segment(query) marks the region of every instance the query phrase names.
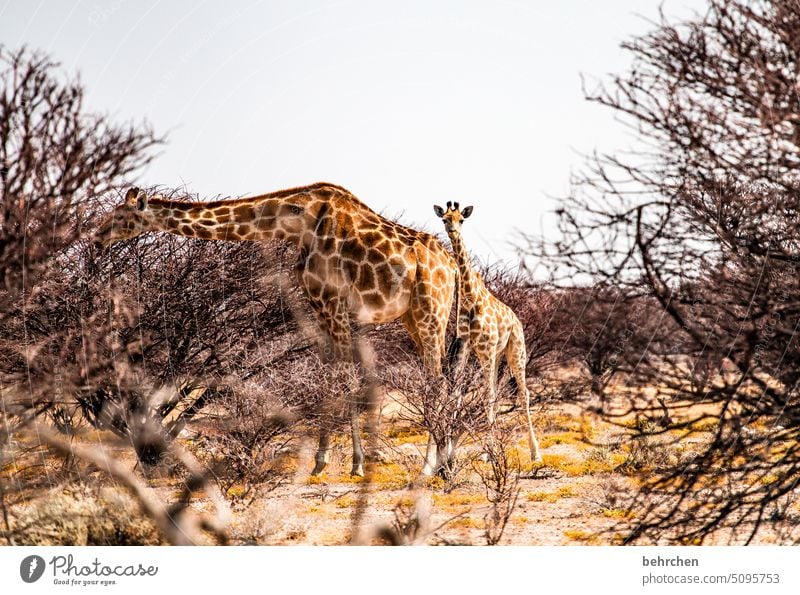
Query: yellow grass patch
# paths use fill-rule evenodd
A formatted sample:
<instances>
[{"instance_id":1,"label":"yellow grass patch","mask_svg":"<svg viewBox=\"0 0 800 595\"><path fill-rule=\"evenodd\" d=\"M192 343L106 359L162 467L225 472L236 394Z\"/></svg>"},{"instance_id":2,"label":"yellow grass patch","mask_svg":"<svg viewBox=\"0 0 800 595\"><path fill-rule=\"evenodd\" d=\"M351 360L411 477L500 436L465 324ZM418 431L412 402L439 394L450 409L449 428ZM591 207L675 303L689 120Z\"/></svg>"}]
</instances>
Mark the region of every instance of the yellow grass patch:
<instances>
[{"instance_id":1,"label":"yellow grass patch","mask_svg":"<svg viewBox=\"0 0 800 595\"><path fill-rule=\"evenodd\" d=\"M469 517L460 517L448 523L450 526L468 528L482 528L485 526L482 519L477 519Z\"/></svg>"},{"instance_id":2,"label":"yellow grass patch","mask_svg":"<svg viewBox=\"0 0 800 595\"><path fill-rule=\"evenodd\" d=\"M232 486L228 489L226 493L227 497L232 499L239 498L243 497L247 490L245 486L237 484Z\"/></svg>"},{"instance_id":3,"label":"yellow grass patch","mask_svg":"<svg viewBox=\"0 0 800 595\"><path fill-rule=\"evenodd\" d=\"M407 486L411 482L411 477L407 469L395 463L377 465L373 472L372 480L375 486L385 489L401 489Z\"/></svg>"},{"instance_id":4,"label":"yellow grass patch","mask_svg":"<svg viewBox=\"0 0 800 595\"><path fill-rule=\"evenodd\" d=\"M414 506L416 504L416 500L410 496L402 496L395 500L395 506L410 507Z\"/></svg>"},{"instance_id":5,"label":"yellow grass patch","mask_svg":"<svg viewBox=\"0 0 800 595\"><path fill-rule=\"evenodd\" d=\"M549 434L542 436L539 440L540 448L547 448L554 445L565 444L574 445L580 447L584 447L586 444L586 438L584 434L574 431L569 431L556 434ZM524 444L527 446L527 439Z\"/></svg>"},{"instance_id":6,"label":"yellow grass patch","mask_svg":"<svg viewBox=\"0 0 800 595\"><path fill-rule=\"evenodd\" d=\"M470 506L478 504L482 504L486 502L485 497L481 494L450 493L448 494L433 494L433 502L435 506L444 509L460 508L466 506Z\"/></svg>"},{"instance_id":7,"label":"yellow grass patch","mask_svg":"<svg viewBox=\"0 0 800 595\"><path fill-rule=\"evenodd\" d=\"M415 428L412 428L399 426L399 427L390 427L387 432L387 437L393 441L396 445L409 444L427 444L427 434Z\"/></svg>"},{"instance_id":8,"label":"yellow grass patch","mask_svg":"<svg viewBox=\"0 0 800 595\"><path fill-rule=\"evenodd\" d=\"M325 473L322 474L310 476L307 479L306 483L309 485L323 485L327 483L327 478Z\"/></svg>"},{"instance_id":9,"label":"yellow grass patch","mask_svg":"<svg viewBox=\"0 0 800 595\"><path fill-rule=\"evenodd\" d=\"M529 517L523 516L515 516L510 519L510 523L514 525L523 526L529 523L530 521Z\"/></svg>"},{"instance_id":10,"label":"yellow grass patch","mask_svg":"<svg viewBox=\"0 0 800 595\"><path fill-rule=\"evenodd\" d=\"M531 492L526 494L526 499L533 502L547 502L554 503L560 499L558 495L554 492Z\"/></svg>"},{"instance_id":11,"label":"yellow grass patch","mask_svg":"<svg viewBox=\"0 0 800 595\"><path fill-rule=\"evenodd\" d=\"M772 474L767 474L760 478L759 481L762 485L770 485L775 483L779 481L779 476Z\"/></svg>"},{"instance_id":12,"label":"yellow grass patch","mask_svg":"<svg viewBox=\"0 0 800 595\"><path fill-rule=\"evenodd\" d=\"M712 418L702 418L690 424L689 427L693 430L697 432L712 432L716 430L719 424L718 419Z\"/></svg>"},{"instance_id":13,"label":"yellow grass patch","mask_svg":"<svg viewBox=\"0 0 800 595\"><path fill-rule=\"evenodd\" d=\"M438 476L433 476L422 478L421 482L422 486L431 490L440 490L444 488L445 484L445 480Z\"/></svg>"},{"instance_id":14,"label":"yellow grass patch","mask_svg":"<svg viewBox=\"0 0 800 595\"><path fill-rule=\"evenodd\" d=\"M600 473L613 472L614 466L607 462L596 460L586 460L581 462L563 465L561 468L565 473L575 477Z\"/></svg>"},{"instance_id":15,"label":"yellow grass patch","mask_svg":"<svg viewBox=\"0 0 800 595\"><path fill-rule=\"evenodd\" d=\"M336 480L338 483L349 484L355 484L353 485L359 484L365 481L365 477L352 475L348 472L337 477Z\"/></svg>"},{"instance_id":16,"label":"yellow grass patch","mask_svg":"<svg viewBox=\"0 0 800 595\"><path fill-rule=\"evenodd\" d=\"M563 465L571 463L573 461L566 456L558 454L547 454L545 452L542 456L544 465L548 467L560 468Z\"/></svg>"},{"instance_id":17,"label":"yellow grass patch","mask_svg":"<svg viewBox=\"0 0 800 595\"><path fill-rule=\"evenodd\" d=\"M568 498L573 497L577 495L571 486L561 486L556 492L560 497L564 498Z\"/></svg>"},{"instance_id":18,"label":"yellow grass patch","mask_svg":"<svg viewBox=\"0 0 800 595\"><path fill-rule=\"evenodd\" d=\"M630 511L622 509L614 508L604 508L601 512L604 516L608 518L619 519L631 518L636 515Z\"/></svg>"},{"instance_id":19,"label":"yellow grass patch","mask_svg":"<svg viewBox=\"0 0 800 595\"><path fill-rule=\"evenodd\" d=\"M624 454L620 453L611 453L606 458L596 457L588 457L581 461L576 461L563 455L552 455L544 454L543 457L545 466L553 467L575 477L600 473L606 473L613 472L626 458Z\"/></svg>"},{"instance_id":20,"label":"yellow grass patch","mask_svg":"<svg viewBox=\"0 0 800 595\"><path fill-rule=\"evenodd\" d=\"M527 500L535 502L546 502L553 503L561 499L566 498L574 497L576 494L570 486L564 486L553 492L530 492L525 495Z\"/></svg>"},{"instance_id":21,"label":"yellow grass patch","mask_svg":"<svg viewBox=\"0 0 800 595\"><path fill-rule=\"evenodd\" d=\"M355 505L357 501L356 497L350 494L346 494L334 500L334 505L338 508L342 509L345 508L351 508Z\"/></svg>"},{"instance_id":22,"label":"yellow grass patch","mask_svg":"<svg viewBox=\"0 0 800 595\"><path fill-rule=\"evenodd\" d=\"M597 534L581 530L563 530L563 535L569 539L574 541L578 541L590 545L597 544L600 540Z\"/></svg>"},{"instance_id":23,"label":"yellow grass patch","mask_svg":"<svg viewBox=\"0 0 800 595\"><path fill-rule=\"evenodd\" d=\"M568 431L581 432L581 420L577 419L571 415L563 413L550 413L545 416L542 424L553 431Z\"/></svg>"}]
</instances>

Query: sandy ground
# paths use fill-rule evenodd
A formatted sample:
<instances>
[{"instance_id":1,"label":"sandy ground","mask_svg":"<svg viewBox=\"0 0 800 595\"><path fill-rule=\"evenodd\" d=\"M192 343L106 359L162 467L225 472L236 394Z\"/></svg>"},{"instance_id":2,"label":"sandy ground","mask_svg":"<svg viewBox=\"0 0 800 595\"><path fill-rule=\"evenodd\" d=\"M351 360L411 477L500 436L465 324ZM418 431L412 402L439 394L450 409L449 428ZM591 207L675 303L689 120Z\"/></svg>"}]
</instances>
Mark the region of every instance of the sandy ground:
<instances>
[{"instance_id":1,"label":"sandy ground","mask_svg":"<svg viewBox=\"0 0 800 595\"><path fill-rule=\"evenodd\" d=\"M335 437L330 464L321 476L311 477L313 442L311 435L300 447L282 454L280 463L286 481L271 489L235 484L226 491L232 508L231 542L235 544L304 545L339 545L351 542L357 505L366 488L367 498L357 537L364 543L379 543L379 530L395 527L415 518L414 530L405 532L411 542L423 544L461 544L482 545L487 543L486 523L492 512L486 489L475 469L481 462L467 464L454 483L448 484L438 478L419 478L426 437L397 418L397 404L389 400L382 411L381 434L384 439L379 460L372 469L372 480L366 486L363 479L350 477L350 444L345 435ZM516 433L506 448L528 473L519 480L517 497L499 543L503 545L604 545L620 543L620 522L627 520L623 496L635 493L644 475L623 470L631 454L623 428L610 426L577 405L561 404L536 412L536 424L545 464L540 468L531 465L523 432ZM180 480L168 474L150 478L150 484L166 502L179 493ZM185 430L182 439L195 442L206 426L202 419ZM211 503L199 492L190 506L199 512L209 509ZM768 544L781 542L772 531L765 530L755 543ZM129 449L118 449L116 453L134 468L135 461ZM478 454L474 446L464 446L463 456ZM693 448L691 441L676 447L684 450ZM665 456L657 445L653 451ZM505 423L515 422L510 415ZM722 535L719 543L727 543Z\"/></svg>"}]
</instances>

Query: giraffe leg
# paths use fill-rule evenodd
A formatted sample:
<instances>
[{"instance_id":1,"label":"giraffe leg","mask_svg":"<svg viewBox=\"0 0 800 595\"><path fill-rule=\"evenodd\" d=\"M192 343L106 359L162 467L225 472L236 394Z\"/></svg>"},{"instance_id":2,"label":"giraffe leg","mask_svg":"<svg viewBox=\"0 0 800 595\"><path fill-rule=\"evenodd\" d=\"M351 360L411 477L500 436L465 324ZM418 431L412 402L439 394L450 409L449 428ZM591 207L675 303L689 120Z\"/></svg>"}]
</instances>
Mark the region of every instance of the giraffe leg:
<instances>
[{"instance_id":1,"label":"giraffe leg","mask_svg":"<svg viewBox=\"0 0 800 595\"><path fill-rule=\"evenodd\" d=\"M412 339L416 348L417 352L424 361L424 357L425 347L421 341L417 329L417 324L410 309L400 319ZM429 435L426 450L422 473L423 476L429 476L434 474L437 466L436 455L436 446L431 435Z\"/></svg>"},{"instance_id":2,"label":"giraffe leg","mask_svg":"<svg viewBox=\"0 0 800 595\"><path fill-rule=\"evenodd\" d=\"M428 249L419 243L416 248L417 266L414 284L408 311L404 319L407 328L414 329L412 333L425 369L436 380L443 399L448 389L446 379L442 371L442 360L445 356L446 336L446 329L453 303L453 295L456 288L456 274L448 257L434 261ZM442 456L452 458L455 442L438 437L444 452L437 453L437 445L433 435L429 435L422 475L430 475L440 471Z\"/></svg>"},{"instance_id":3,"label":"giraffe leg","mask_svg":"<svg viewBox=\"0 0 800 595\"><path fill-rule=\"evenodd\" d=\"M344 299L332 298L324 302L312 300L311 303L317 313L323 329L330 340L322 343L330 346L330 351L322 353L325 361L353 362L352 341L349 318ZM349 395L349 412L353 453L351 475L363 476L364 453L361 441L358 400L354 395ZM315 458L315 466L312 472L312 476L321 473L327 464L329 458L330 436L330 428L323 423L320 430L319 446Z\"/></svg>"},{"instance_id":4,"label":"giraffe leg","mask_svg":"<svg viewBox=\"0 0 800 595\"><path fill-rule=\"evenodd\" d=\"M496 356L483 350L476 350L475 354L480 366L483 379L483 387L486 392L486 408L487 420L491 429L495 426L496 392L497 362Z\"/></svg>"},{"instance_id":5,"label":"giraffe leg","mask_svg":"<svg viewBox=\"0 0 800 595\"><path fill-rule=\"evenodd\" d=\"M447 388L447 383L441 369L441 364L444 353L447 321L451 304L452 295L446 296L444 300L435 300L424 278L427 273L420 275L421 279L416 286L412 295L411 307L402 320L417 345L425 370L436 378L444 399ZM421 473L424 477L439 473L446 463L443 457L447 457L447 462L453 454L453 444L449 443L439 450L433 435L429 434L426 448L425 459Z\"/></svg>"},{"instance_id":6,"label":"giraffe leg","mask_svg":"<svg viewBox=\"0 0 800 595\"><path fill-rule=\"evenodd\" d=\"M486 401L485 405L488 424L488 433L487 440L489 445L495 445L495 424L496 418L495 414L496 398L496 384L497 368L494 357L490 357L476 352L476 356L481 367L483 379L483 386L486 393ZM490 460L490 450L487 448L479 455L478 460L485 463Z\"/></svg>"},{"instance_id":7,"label":"giraffe leg","mask_svg":"<svg viewBox=\"0 0 800 595\"><path fill-rule=\"evenodd\" d=\"M328 429L323 427L320 431L318 449L315 456L315 466L310 474L313 476L320 474L324 469L328 463L329 457L330 435Z\"/></svg>"},{"instance_id":8,"label":"giraffe leg","mask_svg":"<svg viewBox=\"0 0 800 595\"><path fill-rule=\"evenodd\" d=\"M354 400L351 400L350 409L351 433L353 449L351 475L362 477L364 476L364 452L361 441L361 430L359 418L358 404Z\"/></svg>"},{"instance_id":9,"label":"giraffe leg","mask_svg":"<svg viewBox=\"0 0 800 595\"><path fill-rule=\"evenodd\" d=\"M431 476L437 471L437 448L432 436L429 433L426 449L425 459L421 473L424 476Z\"/></svg>"},{"instance_id":10,"label":"giraffe leg","mask_svg":"<svg viewBox=\"0 0 800 595\"><path fill-rule=\"evenodd\" d=\"M408 311L401 317L401 321L409 334L414 344L418 354L421 356L425 349L425 347L421 342L414 319L410 311Z\"/></svg>"},{"instance_id":11,"label":"giraffe leg","mask_svg":"<svg viewBox=\"0 0 800 595\"><path fill-rule=\"evenodd\" d=\"M542 457L540 451L538 442L535 436L530 409L530 393L527 387L525 370L527 361L526 350L521 328L515 328L510 337L506 350L506 357L512 376L515 380L519 390L522 394L524 400L523 403L525 411L531 460L536 463L542 462Z\"/></svg>"}]
</instances>

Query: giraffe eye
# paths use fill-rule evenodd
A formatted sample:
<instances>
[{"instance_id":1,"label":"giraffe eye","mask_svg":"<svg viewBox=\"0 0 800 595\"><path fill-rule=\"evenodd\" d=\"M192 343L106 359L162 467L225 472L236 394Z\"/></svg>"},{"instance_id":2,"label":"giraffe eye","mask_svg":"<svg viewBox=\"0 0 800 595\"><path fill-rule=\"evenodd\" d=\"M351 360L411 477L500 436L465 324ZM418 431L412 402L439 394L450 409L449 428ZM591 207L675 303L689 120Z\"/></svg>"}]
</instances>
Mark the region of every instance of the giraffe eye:
<instances>
[{"instance_id":1,"label":"giraffe eye","mask_svg":"<svg viewBox=\"0 0 800 595\"><path fill-rule=\"evenodd\" d=\"M302 213L304 209L300 206L296 205L290 205L289 207L290 213L294 215L298 215Z\"/></svg>"}]
</instances>

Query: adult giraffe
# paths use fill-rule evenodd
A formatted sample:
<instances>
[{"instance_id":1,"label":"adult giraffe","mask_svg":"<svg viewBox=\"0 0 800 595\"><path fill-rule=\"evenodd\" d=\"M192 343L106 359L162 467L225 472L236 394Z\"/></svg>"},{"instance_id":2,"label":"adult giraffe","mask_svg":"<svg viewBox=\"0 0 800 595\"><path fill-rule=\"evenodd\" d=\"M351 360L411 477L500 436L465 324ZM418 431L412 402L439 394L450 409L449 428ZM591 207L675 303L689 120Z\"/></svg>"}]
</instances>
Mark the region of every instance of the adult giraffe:
<instances>
[{"instance_id":1,"label":"adult giraffe","mask_svg":"<svg viewBox=\"0 0 800 595\"><path fill-rule=\"evenodd\" d=\"M454 253L459 271L459 291L457 319L457 339L466 343L477 359L482 369L488 394L487 415L490 426L494 426L495 416L497 375L500 359L504 354L519 391L523 393L528 429L529 448L532 461L541 463L542 459L534 432L530 411L530 395L527 387L525 371L527 361L525 340L522 325L513 310L490 292L479 274L473 269L470 256L464 244L461 232L462 222L472 214L473 206L467 206L461 211L458 203L447 202L447 210L434 204L434 213L442 219Z\"/></svg>"},{"instance_id":2,"label":"adult giraffe","mask_svg":"<svg viewBox=\"0 0 800 595\"><path fill-rule=\"evenodd\" d=\"M354 361L350 320L363 324L383 323L400 318L411 336L426 368L439 375L445 348L445 333L455 287L456 265L451 256L433 235L417 231L381 217L344 188L328 183L318 183L248 198L211 202L189 202L150 198L138 188L128 189L124 202L113 210L100 226L94 240L104 246L152 231L160 231L207 240L239 241L285 240L299 246L299 260L296 267L297 278L315 312L328 349L322 349L326 360ZM363 455L356 405L351 405L350 415L353 446L352 475L363 475ZM329 428L322 428L313 474L319 474L328 462ZM424 473L433 472L436 465L434 444L429 438Z\"/></svg>"}]
</instances>

